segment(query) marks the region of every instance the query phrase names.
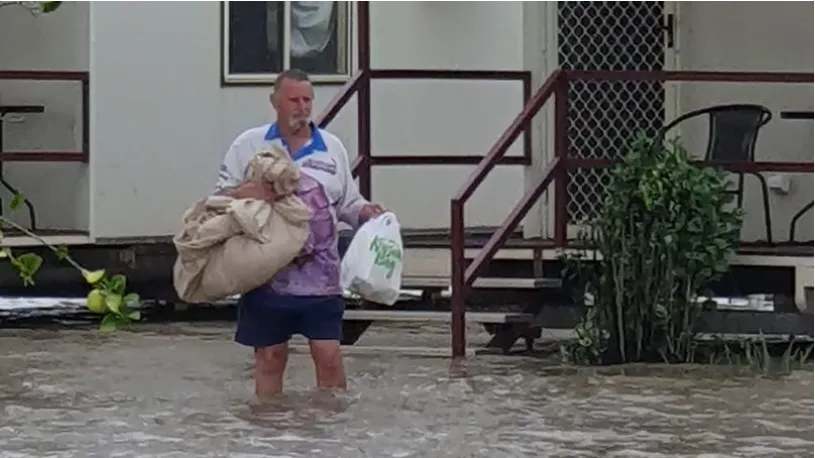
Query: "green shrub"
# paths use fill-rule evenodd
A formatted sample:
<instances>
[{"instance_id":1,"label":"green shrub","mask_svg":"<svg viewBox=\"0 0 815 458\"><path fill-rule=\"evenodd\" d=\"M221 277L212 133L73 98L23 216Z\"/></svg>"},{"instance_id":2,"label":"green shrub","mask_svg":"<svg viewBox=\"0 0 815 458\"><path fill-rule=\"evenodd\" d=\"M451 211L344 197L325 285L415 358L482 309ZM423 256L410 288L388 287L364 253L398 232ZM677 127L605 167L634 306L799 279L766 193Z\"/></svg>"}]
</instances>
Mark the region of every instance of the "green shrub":
<instances>
[{"instance_id":1,"label":"green shrub","mask_svg":"<svg viewBox=\"0 0 815 458\"><path fill-rule=\"evenodd\" d=\"M680 362L691 361L693 355L697 320L702 307L695 301L700 288L727 272L729 259L737 247L742 220L742 211L731 204L732 194L727 194L728 182L725 171L692 165L686 151L677 140L654 146L650 140L641 138L634 142L622 162L611 170L607 196L601 206L598 215L580 235L587 249L594 249L592 257L582 253L565 256L567 278L577 286L578 300L586 305L586 311L576 329L578 339L562 347L564 356L573 363L586 364L649 361Z\"/></svg>"}]
</instances>

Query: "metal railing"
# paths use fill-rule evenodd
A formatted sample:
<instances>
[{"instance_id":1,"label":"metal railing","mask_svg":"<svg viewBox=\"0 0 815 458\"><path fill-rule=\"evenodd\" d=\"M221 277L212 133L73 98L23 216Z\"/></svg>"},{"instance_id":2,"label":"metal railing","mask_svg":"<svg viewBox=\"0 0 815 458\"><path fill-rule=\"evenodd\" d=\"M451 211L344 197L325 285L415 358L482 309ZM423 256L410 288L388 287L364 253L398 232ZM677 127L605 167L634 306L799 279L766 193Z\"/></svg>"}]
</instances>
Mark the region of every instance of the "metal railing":
<instances>
[{"instance_id":1,"label":"metal railing","mask_svg":"<svg viewBox=\"0 0 815 458\"><path fill-rule=\"evenodd\" d=\"M3 162L89 162L90 146L89 130L90 77L88 72L58 71L0 71L0 81L8 80L23 81L78 81L81 85L82 115L81 113L82 137L80 151L5 151L3 147L3 122L5 115L22 114L38 114L47 112L47 107L39 104L19 104L4 106L0 106L0 184L13 195L19 194L18 189L8 182L4 177ZM23 203L28 209L31 230L37 230L36 212L32 202L25 197ZM0 202L0 215L4 208Z\"/></svg>"},{"instance_id":2,"label":"metal railing","mask_svg":"<svg viewBox=\"0 0 815 458\"><path fill-rule=\"evenodd\" d=\"M567 247L569 172L577 169L595 167L609 167L620 160L570 158L568 130L569 103L568 92L570 83L576 81L722 82L777 83L813 83L813 73L719 72L676 71L573 71L557 70L550 76L471 174L451 202L451 267L452 349L454 357L464 357L466 349L465 320L466 298L472 284L547 188L554 182L555 196L554 247ZM531 120L551 97L555 98L554 120L555 142L554 158L511 211L499 229L495 231L476 257L468 265L464 252L464 205L503 157L509 147L524 130L528 131ZM813 162L713 162L699 161L701 165L717 167L731 171L748 172L776 171L781 172L813 173Z\"/></svg>"},{"instance_id":3,"label":"metal railing","mask_svg":"<svg viewBox=\"0 0 815 458\"><path fill-rule=\"evenodd\" d=\"M334 119L353 96L357 96L358 125L357 130L358 154L352 165L352 174L359 179L360 192L367 198L371 198L371 167L376 166L421 165L423 166L476 165L483 163L484 156L476 155L424 155L419 156L401 155L373 156L371 149L371 84L373 80L451 80L518 81L522 83L522 104L527 105L531 95L531 73L527 71L440 70L395 69L389 70L362 69L357 72L338 92L329 104L323 114L317 118L316 123L323 128ZM523 138L523 156L502 157L495 163L499 165L532 165L531 130L525 130Z\"/></svg>"},{"instance_id":4,"label":"metal railing","mask_svg":"<svg viewBox=\"0 0 815 458\"><path fill-rule=\"evenodd\" d=\"M0 71L0 81L8 80L27 81L75 81L81 84L82 111L81 118L82 130L81 151L0 151L0 162L82 162L86 163L89 161L90 147L89 130L90 76L88 72L63 71ZM47 106L38 112L47 111Z\"/></svg>"}]
</instances>

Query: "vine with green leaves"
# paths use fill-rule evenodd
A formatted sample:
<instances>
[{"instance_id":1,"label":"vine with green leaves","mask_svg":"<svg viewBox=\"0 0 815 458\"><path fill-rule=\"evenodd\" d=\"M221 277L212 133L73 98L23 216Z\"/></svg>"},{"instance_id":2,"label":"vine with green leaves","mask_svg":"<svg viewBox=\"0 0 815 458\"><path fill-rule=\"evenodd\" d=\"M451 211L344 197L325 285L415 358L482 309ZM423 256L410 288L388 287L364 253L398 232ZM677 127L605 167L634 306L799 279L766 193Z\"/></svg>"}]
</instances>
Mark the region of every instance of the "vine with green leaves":
<instances>
[{"instance_id":1,"label":"vine with green leaves","mask_svg":"<svg viewBox=\"0 0 815 458\"><path fill-rule=\"evenodd\" d=\"M86 306L91 312L103 315L100 326L101 332L112 332L141 319L141 312L137 309L140 303L140 297L134 293L127 293L127 280L124 275L118 274L110 276L103 270L88 270L71 257L66 247L52 245L48 241L6 217L0 215L0 222L4 228L10 227L37 241L51 250L58 260L65 261L78 271L91 287L86 299ZM2 246L3 234L0 230L0 259L7 259L23 281L24 286L35 286L35 274L42 268L43 258L32 252L18 253L7 246ZM59 9L63 2L0 1L0 7L11 6L19 6L27 10L34 16L51 13ZM20 207L25 201L24 195L17 193L12 198L8 207L13 211Z\"/></svg>"},{"instance_id":2,"label":"vine with green leaves","mask_svg":"<svg viewBox=\"0 0 815 458\"><path fill-rule=\"evenodd\" d=\"M42 237L4 216L0 216L0 221L5 229L10 227L37 241L52 251L58 260L66 262L74 268L92 288L86 298L86 306L91 312L103 315L99 329L103 332L115 331L141 319L141 313L138 309L141 298L135 293L127 293L127 278L122 274L109 275L103 270L90 270L78 263L64 246L55 246ZM10 247L1 245L4 234L0 231L0 259L7 259L19 275L24 285L30 287L35 285L35 276L43 264L43 258L38 254L29 252L17 253ZM10 201L9 208L13 211L18 209L25 200L23 195L18 193Z\"/></svg>"}]
</instances>

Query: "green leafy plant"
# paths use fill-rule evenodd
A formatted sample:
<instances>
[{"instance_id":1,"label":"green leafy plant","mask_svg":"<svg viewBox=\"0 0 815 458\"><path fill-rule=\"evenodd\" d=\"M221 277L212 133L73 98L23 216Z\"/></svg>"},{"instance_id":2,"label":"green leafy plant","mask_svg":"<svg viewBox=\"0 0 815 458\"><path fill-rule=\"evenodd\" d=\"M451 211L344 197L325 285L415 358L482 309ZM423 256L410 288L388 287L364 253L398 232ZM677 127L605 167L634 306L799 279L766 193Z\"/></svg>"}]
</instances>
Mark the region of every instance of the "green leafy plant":
<instances>
[{"instance_id":1,"label":"green leafy plant","mask_svg":"<svg viewBox=\"0 0 815 458\"><path fill-rule=\"evenodd\" d=\"M10 226L17 230L34 239L51 250L58 259L66 262L77 270L92 288L86 299L86 306L91 312L104 315L100 325L100 332L112 332L141 319L141 312L135 308L140 304L140 297L134 293L127 293L127 278L122 275L116 275L108 276L104 270L96 270L92 271L84 267L71 257L66 247L53 245L41 237L6 217L0 216L0 222L6 227ZM1 246L3 234L0 232L0 259L8 259L10 263L18 273L25 286L33 286L35 282L34 277L44 263L42 257L34 253L25 253L17 254L9 247ZM14 211L21 206L25 199L21 194L16 194L12 199L9 206Z\"/></svg>"},{"instance_id":2,"label":"green leafy plant","mask_svg":"<svg viewBox=\"0 0 815 458\"><path fill-rule=\"evenodd\" d=\"M814 346L811 342L797 340L794 335L788 336L783 353L779 354L779 350L783 348L784 340L771 342L760 332L756 338L744 338L736 340L726 340L720 336L714 338L707 359L708 364L725 364L741 369L746 369L754 374L771 375L785 375L797 370L812 368Z\"/></svg>"},{"instance_id":3,"label":"green leafy plant","mask_svg":"<svg viewBox=\"0 0 815 458\"><path fill-rule=\"evenodd\" d=\"M566 276L579 293L578 302L585 303L584 297L589 293L593 301L580 324L584 336L565 346L563 353L574 363L587 364L647 361L690 362L693 358L696 342L696 324L702 308L695 298L702 287L728 271L728 260L737 247L743 212L731 205L732 195L727 192L728 182L724 171L692 165L686 151L677 140L656 144L643 136L634 141L623 161L611 170L608 193L596 217L580 235L584 247L593 250L593 255L573 254L563 256ZM589 333L585 330L595 328L607 331ZM601 358L594 355L602 350Z\"/></svg>"},{"instance_id":4,"label":"green leafy plant","mask_svg":"<svg viewBox=\"0 0 815 458\"><path fill-rule=\"evenodd\" d=\"M578 361L584 364L593 365L602 364L604 355L607 349L610 334L606 327L602 321L602 317L592 305L588 305L584 315L577 324L574 329L576 339L568 344L561 347L561 354L566 361Z\"/></svg>"}]
</instances>

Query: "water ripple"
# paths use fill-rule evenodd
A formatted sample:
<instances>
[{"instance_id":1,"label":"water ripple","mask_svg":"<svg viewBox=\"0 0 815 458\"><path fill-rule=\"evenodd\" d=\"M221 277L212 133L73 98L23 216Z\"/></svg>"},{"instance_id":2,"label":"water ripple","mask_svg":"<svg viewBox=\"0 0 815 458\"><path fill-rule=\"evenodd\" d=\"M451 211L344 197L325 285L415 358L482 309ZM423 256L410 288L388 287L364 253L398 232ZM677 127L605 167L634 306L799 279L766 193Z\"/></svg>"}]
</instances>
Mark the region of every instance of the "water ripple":
<instances>
[{"instance_id":1,"label":"water ripple","mask_svg":"<svg viewBox=\"0 0 815 458\"><path fill-rule=\"evenodd\" d=\"M812 373L797 373L785 379L736 378L697 370L662 376L647 368L634 369L635 375L604 375L597 371L551 372L541 361L501 358L479 358L469 362L461 373L451 373L448 360L388 355L346 358L351 387L345 396L314 392L312 364L304 354L291 356L286 395L269 402L257 403L251 396L251 354L231 343L229 326L185 327L175 326L102 338L90 332L20 331L0 333L0 416L0 458L184 457L278 458L325 457L451 458L584 457L693 457L697 458L810 456L813 445Z\"/></svg>"}]
</instances>

